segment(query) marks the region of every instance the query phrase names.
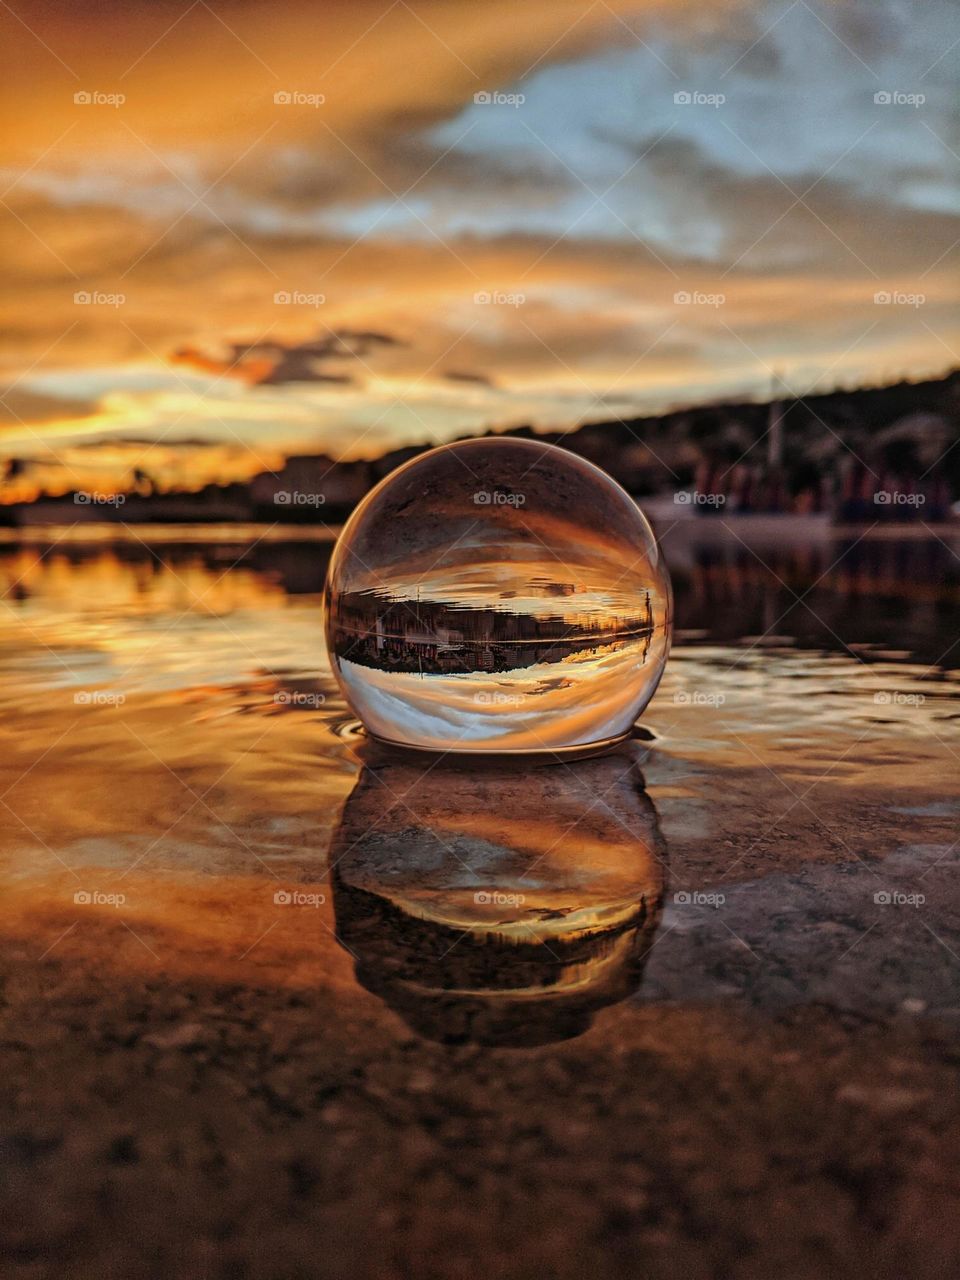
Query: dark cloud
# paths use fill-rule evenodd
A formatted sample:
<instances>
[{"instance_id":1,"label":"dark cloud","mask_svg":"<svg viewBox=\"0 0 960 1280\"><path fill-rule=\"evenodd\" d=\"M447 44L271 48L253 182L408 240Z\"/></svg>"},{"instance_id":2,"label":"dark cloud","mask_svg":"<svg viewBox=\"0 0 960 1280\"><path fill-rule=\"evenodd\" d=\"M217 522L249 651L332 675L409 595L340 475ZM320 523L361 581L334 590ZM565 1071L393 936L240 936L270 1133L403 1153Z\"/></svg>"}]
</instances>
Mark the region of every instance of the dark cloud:
<instances>
[{"instance_id":1,"label":"dark cloud","mask_svg":"<svg viewBox=\"0 0 960 1280\"><path fill-rule=\"evenodd\" d=\"M286 156L265 167L253 154L231 172L231 185L240 195L273 203L286 210L305 212L359 204L365 201L401 197L407 201L466 200L484 205L508 201L517 208L536 207L546 199L560 197L579 188L576 179L548 156L528 157L521 161L489 154L474 154L434 142L424 133L400 134L395 120L347 143L326 133L305 139Z\"/></svg>"},{"instance_id":2,"label":"dark cloud","mask_svg":"<svg viewBox=\"0 0 960 1280\"><path fill-rule=\"evenodd\" d=\"M0 424L13 424L17 426L23 423L41 424L68 418L83 418L96 413L97 403L75 397L64 398L42 394L17 387L6 389L0 388Z\"/></svg>"},{"instance_id":3,"label":"dark cloud","mask_svg":"<svg viewBox=\"0 0 960 1280\"><path fill-rule=\"evenodd\" d=\"M866 189L849 171L829 174L801 173L782 180L773 172L741 172L711 158L700 143L687 137L631 138L604 131L603 140L616 142L631 157L642 157L639 182L652 179L662 184L663 204L674 209L678 218L699 219L722 237L722 249L711 248L709 256L715 263L736 264L731 274L762 268L765 272L795 271L798 261L815 273L841 269L864 280L875 279L874 272L924 269L952 248L960 234L960 214L906 206L897 185L877 190ZM930 178L929 170L910 165L899 175L903 186Z\"/></svg>"},{"instance_id":4,"label":"dark cloud","mask_svg":"<svg viewBox=\"0 0 960 1280\"><path fill-rule=\"evenodd\" d=\"M322 383L352 386L356 381L353 375L329 370L325 367L327 361L346 359L363 360L379 347L400 345L394 337L380 332L342 329L328 335L298 343L267 341L228 344L225 352L213 354L191 346L178 347L171 357L172 361L206 372L233 377L254 386L277 386L289 383Z\"/></svg>"},{"instance_id":5,"label":"dark cloud","mask_svg":"<svg viewBox=\"0 0 960 1280\"><path fill-rule=\"evenodd\" d=\"M444 378L448 381L455 383L473 384L488 387L494 387L493 381L483 374L452 370L444 373Z\"/></svg>"},{"instance_id":6,"label":"dark cloud","mask_svg":"<svg viewBox=\"0 0 960 1280\"><path fill-rule=\"evenodd\" d=\"M102 449L105 442L115 448L153 446L157 443L155 436L110 433L71 442L70 447L72 451L83 451L87 450L95 452ZM221 444L202 437L169 437L164 434L162 442L164 449L170 450L183 449L193 450L207 448L221 448Z\"/></svg>"}]
</instances>

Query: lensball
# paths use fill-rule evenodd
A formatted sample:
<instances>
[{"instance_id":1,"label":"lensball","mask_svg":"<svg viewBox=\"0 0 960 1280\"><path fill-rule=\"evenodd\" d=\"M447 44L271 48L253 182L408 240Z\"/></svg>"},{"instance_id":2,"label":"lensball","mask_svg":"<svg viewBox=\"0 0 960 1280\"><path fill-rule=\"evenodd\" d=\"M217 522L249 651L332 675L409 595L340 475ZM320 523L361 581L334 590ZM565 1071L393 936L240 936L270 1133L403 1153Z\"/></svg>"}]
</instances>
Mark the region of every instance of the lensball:
<instances>
[{"instance_id":1,"label":"lensball","mask_svg":"<svg viewBox=\"0 0 960 1280\"><path fill-rule=\"evenodd\" d=\"M532 440L498 437L456 443L424 453L397 469L371 491L351 515L333 551L324 596L326 639L332 669L351 708L375 738L395 745L441 752L589 755L626 738L657 687L669 650L672 604L669 578L652 530L631 496L599 468L557 447Z\"/></svg>"}]
</instances>

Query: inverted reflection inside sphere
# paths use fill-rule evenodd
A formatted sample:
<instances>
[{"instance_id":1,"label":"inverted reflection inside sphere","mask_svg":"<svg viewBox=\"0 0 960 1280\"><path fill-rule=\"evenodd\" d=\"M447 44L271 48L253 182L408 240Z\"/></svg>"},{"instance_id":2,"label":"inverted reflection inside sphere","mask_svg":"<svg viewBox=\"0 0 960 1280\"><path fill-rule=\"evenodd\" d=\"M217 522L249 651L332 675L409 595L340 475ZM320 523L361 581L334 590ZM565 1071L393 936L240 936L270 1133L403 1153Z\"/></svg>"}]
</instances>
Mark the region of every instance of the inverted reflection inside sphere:
<instances>
[{"instance_id":1,"label":"inverted reflection inside sphere","mask_svg":"<svg viewBox=\"0 0 960 1280\"><path fill-rule=\"evenodd\" d=\"M349 520L332 556L325 594L327 643L332 666L350 705L377 739L437 751L500 752L582 752L599 749L626 736L656 688L668 653L671 618L670 582L650 527L630 496L599 469L559 448L532 441L499 438L464 442L425 453L396 471L368 495Z\"/></svg>"}]
</instances>

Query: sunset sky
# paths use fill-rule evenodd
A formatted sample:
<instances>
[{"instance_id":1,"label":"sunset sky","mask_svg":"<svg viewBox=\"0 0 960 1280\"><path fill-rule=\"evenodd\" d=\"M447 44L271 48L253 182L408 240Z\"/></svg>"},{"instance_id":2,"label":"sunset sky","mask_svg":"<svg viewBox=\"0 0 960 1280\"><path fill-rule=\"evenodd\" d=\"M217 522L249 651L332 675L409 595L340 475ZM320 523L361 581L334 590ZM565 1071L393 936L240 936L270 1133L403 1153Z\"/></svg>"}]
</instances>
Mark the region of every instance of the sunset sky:
<instances>
[{"instance_id":1,"label":"sunset sky","mask_svg":"<svg viewBox=\"0 0 960 1280\"><path fill-rule=\"evenodd\" d=\"M139 466L164 485L198 486L275 467L291 451L370 457L394 445L525 423L559 428L732 395L765 395L776 370L794 392L941 373L960 363L957 80L960 54L949 0L839 0L828 2L477 0L314 0L310 3L109 0L87 5L11 0L0 7L5 137L0 158L5 269L0 294L5 337L0 387L4 457L25 462L4 497L122 483Z\"/></svg>"}]
</instances>

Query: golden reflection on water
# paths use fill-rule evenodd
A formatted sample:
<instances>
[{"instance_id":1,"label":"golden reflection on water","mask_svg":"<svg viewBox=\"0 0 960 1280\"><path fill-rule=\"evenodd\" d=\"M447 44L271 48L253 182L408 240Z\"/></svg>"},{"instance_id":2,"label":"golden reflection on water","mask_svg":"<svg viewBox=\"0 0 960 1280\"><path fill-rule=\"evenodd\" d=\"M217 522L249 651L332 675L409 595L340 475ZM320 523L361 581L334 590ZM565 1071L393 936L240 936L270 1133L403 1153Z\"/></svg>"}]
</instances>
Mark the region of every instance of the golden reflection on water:
<instances>
[{"instance_id":1,"label":"golden reflection on water","mask_svg":"<svg viewBox=\"0 0 960 1280\"><path fill-rule=\"evenodd\" d=\"M0 557L0 591L6 601L14 600L29 611L66 610L72 617L116 612L146 615L194 609L215 613L246 607L257 607L268 601L281 604L285 594L279 585L271 584L264 576L233 567L229 556L223 566L233 571L222 574L200 560L187 558L174 565L162 565L148 555L131 559L118 555L115 549L104 549L79 561L62 551L22 548Z\"/></svg>"},{"instance_id":2,"label":"golden reflection on water","mask_svg":"<svg viewBox=\"0 0 960 1280\"><path fill-rule=\"evenodd\" d=\"M50 947L65 959L95 952L102 967L200 973L289 984L321 983L377 1008L380 1001L427 1034L467 1034L478 1018L495 1039L502 1009L561 996L587 1012L627 993L652 915L633 920L642 875L624 894L590 897L603 886L603 859L619 847L616 828L581 821L591 805L564 767L543 775L553 792L510 803L508 780L495 792L460 783L407 797L409 840L426 831L435 843L546 858L570 901L547 900L547 885L534 888L541 954L497 950L498 991L486 995L478 943L459 972L439 962L438 938L446 928L475 933L476 917L444 883L416 899L383 893L351 853L330 877L329 854L371 796L369 768L342 731L347 715L323 652L320 599L328 546L320 542L194 541L156 543L8 545L0 549L0 751L2 926L35 958ZM910 786L942 792L953 774L949 750L960 709L958 673L930 662L957 637L951 618L911 612L907 574L903 598L873 600L886 644L853 639L869 614L862 601L829 600L832 627L852 643L831 653L795 647L784 626L761 644L749 592L737 601L744 629L715 596L703 606L680 574L678 599L687 619L705 623L695 645L681 643L644 720L654 732L655 800L696 810L708 835L713 821L704 796L722 795L725 778L758 779L776 792L771 822L792 800L774 777L851 792ZM929 625L924 661L898 645L886 609L916 636ZM275 891L292 887L326 896L326 902L302 910L274 902ZM124 893L123 909L74 904L75 892ZM579 920L560 963L541 949ZM646 801L631 801L633 838L644 829ZM707 625L726 631L723 642L707 643ZM590 870L578 889L563 876ZM378 999L358 990L354 969Z\"/></svg>"},{"instance_id":3,"label":"golden reflection on water","mask_svg":"<svg viewBox=\"0 0 960 1280\"><path fill-rule=\"evenodd\" d=\"M227 547L224 554L203 557L187 549L173 556L133 544L124 556L111 548L69 553L63 548L22 548L0 557L0 667L9 677L0 684L0 699L12 702L25 690L73 683L83 689L107 684L124 695L152 686L188 690L200 685L228 683L245 674L268 674L298 669L316 632L316 622L297 611L285 627L277 627L277 615L288 607L289 593L268 574L243 567L242 552Z\"/></svg>"}]
</instances>

